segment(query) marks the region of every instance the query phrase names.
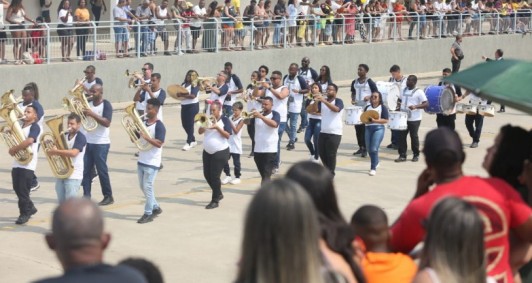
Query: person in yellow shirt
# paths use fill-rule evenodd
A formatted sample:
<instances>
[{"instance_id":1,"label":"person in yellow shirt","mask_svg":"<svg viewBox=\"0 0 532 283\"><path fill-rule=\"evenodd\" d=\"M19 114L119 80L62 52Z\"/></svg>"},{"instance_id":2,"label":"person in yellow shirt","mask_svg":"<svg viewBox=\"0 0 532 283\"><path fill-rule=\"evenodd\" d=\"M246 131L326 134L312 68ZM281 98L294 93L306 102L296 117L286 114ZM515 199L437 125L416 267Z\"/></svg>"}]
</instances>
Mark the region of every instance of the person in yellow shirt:
<instances>
[{"instance_id":1,"label":"person in yellow shirt","mask_svg":"<svg viewBox=\"0 0 532 283\"><path fill-rule=\"evenodd\" d=\"M400 253L396 253L392 252L388 244L391 235L386 214L381 208L371 205L366 205L359 208L352 217L351 221L351 225L354 229L358 239L362 240L365 251L361 262L361 266L365 276L367 283L378 283L411 282L417 271L417 267L413 260L407 255Z\"/></svg>"},{"instance_id":2,"label":"person in yellow shirt","mask_svg":"<svg viewBox=\"0 0 532 283\"><path fill-rule=\"evenodd\" d=\"M78 58L78 60L82 60L86 50L86 43L88 36L89 32L90 20L90 14L86 1L88 0L78 0L78 8L74 12L74 16L75 26L80 28L75 30L77 42L76 55Z\"/></svg>"},{"instance_id":3,"label":"person in yellow shirt","mask_svg":"<svg viewBox=\"0 0 532 283\"><path fill-rule=\"evenodd\" d=\"M231 0L232 4L235 8L237 15L239 16L241 15L240 11L241 3L240 5L240 0L232 0L232 2Z\"/></svg>"}]
</instances>

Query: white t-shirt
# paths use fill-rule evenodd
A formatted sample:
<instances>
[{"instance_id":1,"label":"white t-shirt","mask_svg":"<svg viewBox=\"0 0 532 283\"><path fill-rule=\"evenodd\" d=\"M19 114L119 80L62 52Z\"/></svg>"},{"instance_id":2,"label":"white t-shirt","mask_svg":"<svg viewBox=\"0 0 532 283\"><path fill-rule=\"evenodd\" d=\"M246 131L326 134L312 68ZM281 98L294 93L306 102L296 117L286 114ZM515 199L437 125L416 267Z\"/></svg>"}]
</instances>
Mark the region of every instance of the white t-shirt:
<instances>
[{"instance_id":1,"label":"white t-shirt","mask_svg":"<svg viewBox=\"0 0 532 283\"><path fill-rule=\"evenodd\" d=\"M88 132L82 130L86 137L87 143L94 144L110 144L109 127L105 127L100 124L98 124L97 128L92 131ZM106 100L105 100L97 106L94 106L93 101L89 102L89 105L92 111L98 115L106 118L111 121L112 115L112 107L110 103ZM108 116L110 112L110 117Z\"/></svg>"},{"instance_id":2,"label":"white t-shirt","mask_svg":"<svg viewBox=\"0 0 532 283\"><path fill-rule=\"evenodd\" d=\"M300 68L298 72L298 75L304 78L306 82L309 87L314 83L314 80L312 76L312 72L310 67L305 70L303 70Z\"/></svg>"},{"instance_id":3,"label":"white t-shirt","mask_svg":"<svg viewBox=\"0 0 532 283\"><path fill-rule=\"evenodd\" d=\"M232 74L228 83L227 82L228 88L228 92L234 91L239 89L242 87L239 79L236 75ZM231 93L231 97L230 101L224 101L223 100L223 105L227 105L232 106L236 100L236 98L237 94L233 93L232 95ZM224 99L225 100L225 96Z\"/></svg>"},{"instance_id":4,"label":"white t-shirt","mask_svg":"<svg viewBox=\"0 0 532 283\"><path fill-rule=\"evenodd\" d=\"M136 102L136 109L138 110L145 111L146 106L144 101L142 100ZM149 84L151 82L151 78L149 79L144 79L145 83ZM140 83L138 79L136 82L137 84ZM141 91L141 96L144 91L142 89Z\"/></svg>"},{"instance_id":5,"label":"white t-shirt","mask_svg":"<svg viewBox=\"0 0 532 283\"><path fill-rule=\"evenodd\" d=\"M273 111L279 113L280 117L280 122L287 122L287 116L288 112L287 105L288 95L287 97L283 99L279 99L274 95L272 94L270 90L266 90L265 96L271 97L273 100ZM283 88L287 88L283 85L276 89L274 89L278 92L280 92Z\"/></svg>"},{"instance_id":6,"label":"white t-shirt","mask_svg":"<svg viewBox=\"0 0 532 283\"><path fill-rule=\"evenodd\" d=\"M65 134L65 138L67 145L68 149L78 148L79 152L78 155L72 158L72 162L74 169L73 173L69 177L68 179L74 179L78 180L83 179L84 162L84 158L86 146L86 137L79 131L72 139L68 139L69 134L67 133Z\"/></svg>"},{"instance_id":7,"label":"white t-shirt","mask_svg":"<svg viewBox=\"0 0 532 283\"><path fill-rule=\"evenodd\" d=\"M0 29L4 29L5 27L3 19L4 19L4 7L3 3L0 3Z\"/></svg>"},{"instance_id":8,"label":"white t-shirt","mask_svg":"<svg viewBox=\"0 0 532 283\"><path fill-rule=\"evenodd\" d=\"M322 116L321 129L321 133L333 134L338 135L342 135L343 131L343 126L342 119L344 110L343 101L338 98L329 103L336 105L334 106L340 107L340 112L335 112L331 110L324 104L320 102L320 106L319 107L321 111Z\"/></svg>"},{"instance_id":9,"label":"white t-shirt","mask_svg":"<svg viewBox=\"0 0 532 283\"><path fill-rule=\"evenodd\" d=\"M371 94L371 89L368 82L369 78L365 78L367 79L362 83L361 84L357 78L354 82L353 86L356 91L356 97L355 101L360 102L360 103L364 101L364 97L372 95ZM369 104L369 101L364 104Z\"/></svg>"},{"instance_id":10,"label":"white t-shirt","mask_svg":"<svg viewBox=\"0 0 532 283\"><path fill-rule=\"evenodd\" d=\"M182 84L183 87L186 88L190 95L191 94L195 94L196 96L195 98L191 99L184 99L181 101L181 105L187 105L197 103L199 103L199 86L197 86L193 88L191 84L187 85L186 84Z\"/></svg>"},{"instance_id":11,"label":"white t-shirt","mask_svg":"<svg viewBox=\"0 0 532 283\"><path fill-rule=\"evenodd\" d=\"M32 150L33 154L32 159L27 165L22 165L15 159L12 166L14 168L21 168L35 171L37 165L38 157L39 137L41 134L41 129L37 123L33 123L21 129L25 138L31 137L34 139L34 143L30 146L28 148Z\"/></svg>"},{"instance_id":12,"label":"white t-shirt","mask_svg":"<svg viewBox=\"0 0 532 283\"><path fill-rule=\"evenodd\" d=\"M277 153L277 146L279 137L278 132L278 123L277 127L270 127L261 119L255 118L255 145L254 152L259 153ZM271 119L280 124L280 116L278 112L274 111L264 117Z\"/></svg>"},{"instance_id":13,"label":"white t-shirt","mask_svg":"<svg viewBox=\"0 0 532 283\"><path fill-rule=\"evenodd\" d=\"M229 148L229 143L228 139L224 137L215 129L210 129L205 129L204 145L204 149L207 153L212 154ZM232 132L229 119L224 116L222 116L220 120L217 121L217 125L230 133Z\"/></svg>"},{"instance_id":14,"label":"white t-shirt","mask_svg":"<svg viewBox=\"0 0 532 283\"><path fill-rule=\"evenodd\" d=\"M403 91L401 98L401 106L400 110L408 113L408 117L407 121L421 121L422 117L423 109L419 109L411 110L407 108L410 106L415 105L419 105L427 101L425 94L422 89L415 88L410 90L406 87Z\"/></svg>"},{"instance_id":15,"label":"white t-shirt","mask_svg":"<svg viewBox=\"0 0 532 283\"><path fill-rule=\"evenodd\" d=\"M284 85L289 88L288 110L288 112L293 113L299 113L301 112L304 95L299 93L293 92L294 89L299 90L303 89L302 88L299 81L298 76L294 76L293 80L292 78L291 80L289 76L287 76L284 81Z\"/></svg>"},{"instance_id":16,"label":"white t-shirt","mask_svg":"<svg viewBox=\"0 0 532 283\"><path fill-rule=\"evenodd\" d=\"M72 13L68 13L68 12L68 10L62 9L59 12L58 16L58 20L60 24L62 24L66 26L72 26L73 24L73 18ZM59 19L63 17L64 17L68 14L67 20L67 22L64 22Z\"/></svg>"},{"instance_id":17,"label":"white t-shirt","mask_svg":"<svg viewBox=\"0 0 532 283\"><path fill-rule=\"evenodd\" d=\"M162 154L162 147L160 148L153 146L149 150L139 151L138 164L159 169L161 164ZM150 135L150 136L163 142L165 141L166 130L164 125L161 120L157 120L156 122L150 125L147 124L147 121L144 121L144 123ZM147 143L141 136L140 140L144 143Z\"/></svg>"},{"instance_id":18,"label":"white t-shirt","mask_svg":"<svg viewBox=\"0 0 532 283\"><path fill-rule=\"evenodd\" d=\"M156 91L152 91L154 98L158 98L161 102L161 105L158 112L157 116L158 120L163 121L163 104L166 97L166 92L161 88L160 88ZM147 103L148 100L152 98L150 94L147 92L141 91L141 100L142 98L142 92L144 92L144 98L141 102L144 111L145 111ZM160 99L159 95L160 96L162 97Z\"/></svg>"},{"instance_id":19,"label":"white t-shirt","mask_svg":"<svg viewBox=\"0 0 532 283\"><path fill-rule=\"evenodd\" d=\"M231 132L231 135L229 139L230 153L235 154L242 154L242 142L241 135L243 127L238 133ZM241 117L235 120L231 119L231 123L233 124L235 128L239 124L242 119Z\"/></svg>"},{"instance_id":20,"label":"white t-shirt","mask_svg":"<svg viewBox=\"0 0 532 283\"><path fill-rule=\"evenodd\" d=\"M193 11L195 15L200 16L205 16L206 14L206 10L204 6L204 8L200 8L198 4L193 7ZM200 18L195 19L197 18L191 20L190 25L197 28L201 28L203 20Z\"/></svg>"},{"instance_id":21,"label":"white t-shirt","mask_svg":"<svg viewBox=\"0 0 532 283\"><path fill-rule=\"evenodd\" d=\"M248 100L246 107L247 111L250 113L252 112L250 111L256 110L260 111L261 107L262 109L262 103L255 99L251 99L253 100ZM248 97L251 97L253 90L251 87L250 89L244 90L246 91L246 95L248 95Z\"/></svg>"},{"instance_id":22,"label":"white t-shirt","mask_svg":"<svg viewBox=\"0 0 532 283\"><path fill-rule=\"evenodd\" d=\"M309 119L315 119L320 120L322 119L321 115L319 115L308 113L307 115ZM313 100L308 104L311 105L317 103L317 102Z\"/></svg>"}]
</instances>

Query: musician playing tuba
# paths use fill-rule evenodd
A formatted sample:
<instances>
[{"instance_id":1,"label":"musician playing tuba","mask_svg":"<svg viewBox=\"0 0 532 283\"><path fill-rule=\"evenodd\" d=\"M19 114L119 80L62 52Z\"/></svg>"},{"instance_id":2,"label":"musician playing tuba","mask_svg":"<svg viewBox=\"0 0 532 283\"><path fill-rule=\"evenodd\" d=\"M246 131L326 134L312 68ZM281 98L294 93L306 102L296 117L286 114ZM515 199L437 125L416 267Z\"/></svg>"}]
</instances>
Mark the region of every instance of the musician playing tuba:
<instances>
[{"instance_id":1,"label":"musician playing tuba","mask_svg":"<svg viewBox=\"0 0 532 283\"><path fill-rule=\"evenodd\" d=\"M41 132L41 128L37 125L37 111L36 107L32 105L28 105L24 111L24 115L21 126L12 111L8 117L15 118L7 121L9 126L2 127L1 134L5 141L8 142L9 150L9 154L15 158L12 170L12 179L13 187L18 198L18 205L20 214L15 223L20 225L26 223L37 211L30 197L30 187L37 164L37 157L36 153L38 148L38 138ZM24 158L18 158L23 154ZM1 112L5 112L4 107Z\"/></svg>"},{"instance_id":2,"label":"musician playing tuba","mask_svg":"<svg viewBox=\"0 0 532 283\"><path fill-rule=\"evenodd\" d=\"M50 145L42 145L45 153L50 159L54 160L54 156L67 158L71 160L69 165L73 165L72 170L68 170L68 176L64 178L56 174L57 179L55 185L56 192L59 203L63 203L66 199L78 197L79 190L83 177L85 148L87 143L85 135L79 131L81 128L81 120L80 116L72 112L67 119L67 130L63 132L62 129L63 117L60 115L60 126L54 131L58 132L61 137L62 141L58 141L58 144L52 144L51 148L45 148ZM67 170L67 168L62 169Z\"/></svg>"}]
</instances>

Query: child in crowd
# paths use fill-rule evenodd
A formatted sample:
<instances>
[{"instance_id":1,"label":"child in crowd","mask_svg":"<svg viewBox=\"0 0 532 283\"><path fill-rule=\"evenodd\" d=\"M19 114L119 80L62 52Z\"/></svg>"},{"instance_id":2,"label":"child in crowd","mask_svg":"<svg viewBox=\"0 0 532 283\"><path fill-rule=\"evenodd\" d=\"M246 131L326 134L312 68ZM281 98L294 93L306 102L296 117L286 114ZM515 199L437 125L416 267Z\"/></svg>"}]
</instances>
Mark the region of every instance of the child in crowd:
<instances>
[{"instance_id":1,"label":"child in crowd","mask_svg":"<svg viewBox=\"0 0 532 283\"><path fill-rule=\"evenodd\" d=\"M46 58L46 52L45 54L46 46L46 33L45 29L42 24L44 19L40 16L36 18L36 22L34 26L32 27L30 32L31 42L31 46L32 52L33 54L37 53L39 58Z\"/></svg>"},{"instance_id":2,"label":"child in crowd","mask_svg":"<svg viewBox=\"0 0 532 283\"><path fill-rule=\"evenodd\" d=\"M156 45L156 38L157 32L156 27L154 22L150 21L149 24L149 31L147 35L147 42L146 53L149 55L155 55L156 48L155 43Z\"/></svg>"},{"instance_id":3,"label":"child in crowd","mask_svg":"<svg viewBox=\"0 0 532 283\"><path fill-rule=\"evenodd\" d=\"M385 282L389 283L398 282L411 282L415 275L417 270L417 266L409 256L399 253L392 253L388 245L390 234L387 217L384 211L378 207L371 205L366 205L359 208L352 217L351 221L351 225L355 230L357 237L362 240L365 247L364 256L361 262L361 266L368 283L378 283Z\"/></svg>"},{"instance_id":4,"label":"child in crowd","mask_svg":"<svg viewBox=\"0 0 532 283\"><path fill-rule=\"evenodd\" d=\"M241 166L240 157L242 153L242 147L241 130L244 124L244 119L241 115L243 108L243 104L240 102L235 102L232 107L233 112L233 116L231 117L232 127L232 131L231 135L229 139L230 151L230 156L233 160L235 178L233 180L231 177L229 164L229 160L226 164L223 169L226 176L221 182L224 185L228 183L233 184L240 184Z\"/></svg>"}]
</instances>

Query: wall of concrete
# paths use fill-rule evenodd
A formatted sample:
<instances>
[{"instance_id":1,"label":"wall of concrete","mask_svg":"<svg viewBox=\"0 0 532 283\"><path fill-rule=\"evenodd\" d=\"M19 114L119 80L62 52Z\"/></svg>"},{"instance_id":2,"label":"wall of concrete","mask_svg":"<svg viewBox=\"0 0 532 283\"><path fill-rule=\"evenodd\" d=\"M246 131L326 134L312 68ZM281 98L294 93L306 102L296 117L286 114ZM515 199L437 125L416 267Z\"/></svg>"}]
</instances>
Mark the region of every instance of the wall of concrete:
<instances>
[{"instance_id":1,"label":"wall of concrete","mask_svg":"<svg viewBox=\"0 0 532 283\"><path fill-rule=\"evenodd\" d=\"M363 63L368 64L370 68L369 75L373 77L387 76L390 65L397 64L401 67L404 74L418 74L439 71L446 67L451 67L450 58L450 47L454 39L418 40L417 41L373 43L369 44L361 43L353 45L296 48L286 49L270 49L250 52L250 51L210 53L179 56L152 57L137 59L111 59L93 62L96 67L97 76L104 80L104 96L112 102L123 102L131 100L135 91L127 87L128 78L124 75L126 69L139 71L145 61L155 64L155 72L161 73L163 86L182 82L187 69L196 69L201 76L214 76L218 71L223 69L224 62L233 62L233 70L241 79L244 84L248 83L251 72L263 64L269 66L270 71L279 70L285 74L291 62L299 63L304 56L310 57L312 67L318 70L321 65L327 65L331 68L333 81L343 81L355 79L358 64ZM23 86L28 82L33 81L40 87L41 101L45 108L62 108L61 99L73 85L76 79L84 76L83 71L89 62L78 61L73 63L56 63L48 65L38 65L24 66L4 65L0 66L0 94L9 89L15 89L18 97ZM462 43L465 57L462 63L462 70L482 61L480 56L485 55L491 57L497 48L503 48L506 58L514 58L532 60L532 53L529 48L532 44L532 35L509 35L496 36L466 37Z\"/></svg>"}]
</instances>

